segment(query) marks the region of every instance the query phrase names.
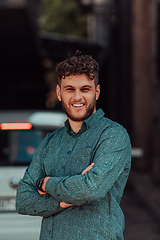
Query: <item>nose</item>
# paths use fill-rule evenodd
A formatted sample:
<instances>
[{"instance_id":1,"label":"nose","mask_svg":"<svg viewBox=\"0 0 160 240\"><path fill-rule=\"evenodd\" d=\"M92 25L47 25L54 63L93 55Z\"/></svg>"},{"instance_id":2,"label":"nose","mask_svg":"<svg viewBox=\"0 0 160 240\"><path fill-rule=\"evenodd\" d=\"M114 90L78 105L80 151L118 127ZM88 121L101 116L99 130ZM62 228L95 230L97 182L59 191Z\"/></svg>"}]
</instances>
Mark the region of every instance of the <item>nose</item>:
<instances>
[{"instance_id":1,"label":"nose","mask_svg":"<svg viewBox=\"0 0 160 240\"><path fill-rule=\"evenodd\" d=\"M81 100L82 99L82 95L80 90L76 90L74 93L74 100L77 101Z\"/></svg>"}]
</instances>

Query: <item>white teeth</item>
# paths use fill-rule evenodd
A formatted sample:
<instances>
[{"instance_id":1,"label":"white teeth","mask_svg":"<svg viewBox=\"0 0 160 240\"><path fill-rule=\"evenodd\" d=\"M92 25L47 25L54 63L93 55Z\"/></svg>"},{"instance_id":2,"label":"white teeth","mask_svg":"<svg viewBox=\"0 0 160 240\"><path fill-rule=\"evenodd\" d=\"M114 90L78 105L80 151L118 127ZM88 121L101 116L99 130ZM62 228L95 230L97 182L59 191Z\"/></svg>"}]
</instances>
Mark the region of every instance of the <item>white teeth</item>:
<instances>
[{"instance_id":1,"label":"white teeth","mask_svg":"<svg viewBox=\"0 0 160 240\"><path fill-rule=\"evenodd\" d=\"M74 107L82 107L84 105L82 104L73 104Z\"/></svg>"}]
</instances>

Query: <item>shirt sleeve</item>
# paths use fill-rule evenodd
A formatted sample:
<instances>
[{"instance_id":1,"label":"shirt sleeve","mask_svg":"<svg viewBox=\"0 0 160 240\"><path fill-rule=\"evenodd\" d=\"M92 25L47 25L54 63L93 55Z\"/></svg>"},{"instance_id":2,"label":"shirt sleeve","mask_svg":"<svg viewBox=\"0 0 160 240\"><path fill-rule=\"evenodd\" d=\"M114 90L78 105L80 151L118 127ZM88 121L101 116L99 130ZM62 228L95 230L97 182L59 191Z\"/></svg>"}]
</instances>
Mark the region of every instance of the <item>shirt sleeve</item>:
<instances>
[{"instance_id":1,"label":"shirt sleeve","mask_svg":"<svg viewBox=\"0 0 160 240\"><path fill-rule=\"evenodd\" d=\"M42 142L35 155L34 156L32 161L30 165L26 170L23 178L20 182L17 190L16 203L16 209L19 214L30 215L40 216L44 217L48 217L64 210L64 209L59 206L59 201L49 194L41 195L38 192L36 186L37 179L41 177L45 177L45 171L44 171L42 162L43 156L43 149L45 148L48 138L47 136Z\"/></svg>"},{"instance_id":2,"label":"shirt sleeve","mask_svg":"<svg viewBox=\"0 0 160 240\"><path fill-rule=\"evenodd\" d=\"M78 205L86 204L86 203L104 198L113 186L120 179L124 181L123 185L125 186L129 173L131 162L131 146L129 137L127 131L122 127L118 125L117 127L108 129L102 133L97 146L93 162L95 163L94 167L87 172L83 175L68 176L63 178L59 177L51 177L47 182L45 188L48 193L52 196L59 201L63 201L67 203Z\"/></svg>"}]
</instances>

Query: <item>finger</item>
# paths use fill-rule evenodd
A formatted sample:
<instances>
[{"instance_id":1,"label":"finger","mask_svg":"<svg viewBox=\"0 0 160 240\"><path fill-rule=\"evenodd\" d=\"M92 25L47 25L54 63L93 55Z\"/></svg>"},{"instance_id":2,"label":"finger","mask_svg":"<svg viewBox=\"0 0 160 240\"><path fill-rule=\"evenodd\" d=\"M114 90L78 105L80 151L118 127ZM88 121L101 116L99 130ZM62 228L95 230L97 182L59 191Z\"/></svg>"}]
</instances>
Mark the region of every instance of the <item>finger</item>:
<instances>
[{"instance_id":1,"label":"finger","mask_svg":"<svg viewBox=\"0 0 160 240\"><path fill-rule=\"evenodd\" d=\"M47 192L43 192L37 189L38 193L41 195L47 194Z\"/></svg>"},{"instance_id":2,"label":"finger","mask_svg":"<svg viewBox=\"0 0 160 240\"><path fill-rule=\"evenodd\" d=\"M85 169L85 172L89 171L89 170L94 166L90 165Z\"/></svg>"},{"instance_id":3,"label":"finger","mask_svg":"<svg viewBox=\"0 0 160 240\"><path fill-rule=\"evenodd\" d=\"M90 164L86 169L85 168L81 174L83 175L93 167L95 163Z\"/></svg>"},{"instance_id":4,"label":"finger","mask_svg":"<svg viewBox=\"0 0 160 240\"><path fill-rule=\"evenodd\" d=\"M83 175L88 171L90 170L90 166L89 165L86 169L85 168L81 174Z\"/></svg>"},{"instance_id":5,"label":"finger","mask_svg":"<svg viewBox=\"0 0 160 240\"><path fill-rule=\"evenodd\" d=\"M84 171L86 172L90 170L94 165L94 163L90 164Z\"/></svg>"},{"instance_id":6,"label":"finger","mask_svg":"<svg viewBox=\"0 0 160 240\"><path fill-rule=\"evenodd\" d=\"M68 204L64 202L60 202L59 205L63 208L67 208L71 206L73 206L73 204Z\"/></svg>"}]
</instances>

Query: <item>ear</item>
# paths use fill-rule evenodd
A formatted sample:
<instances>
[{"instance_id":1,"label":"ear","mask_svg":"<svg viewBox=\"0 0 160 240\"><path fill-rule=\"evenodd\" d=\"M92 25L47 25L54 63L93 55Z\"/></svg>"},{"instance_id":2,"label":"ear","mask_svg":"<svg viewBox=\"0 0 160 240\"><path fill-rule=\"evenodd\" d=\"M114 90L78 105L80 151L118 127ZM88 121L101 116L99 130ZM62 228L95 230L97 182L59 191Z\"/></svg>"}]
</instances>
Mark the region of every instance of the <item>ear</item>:
<instances>
[{"instance_id":1,"label":"ear","mask_svg":"<svg viewBox=\"0 0 160 240\"><path fill-rule=\"evenodd\" d=\"M97 85L96 90L96 102L98 100L100 93L100 85Z\"/></svg>"},{"instance_id":2,"label":"ear","mask_svg":"<svg viewBox=\"0 0 160 240\"><path fill-rule=\"evenodd\" d=\"M56 88L56 92L58 100L61 101L61 90L59 85L57 85Z\"/></svg>"}]
</instances>

